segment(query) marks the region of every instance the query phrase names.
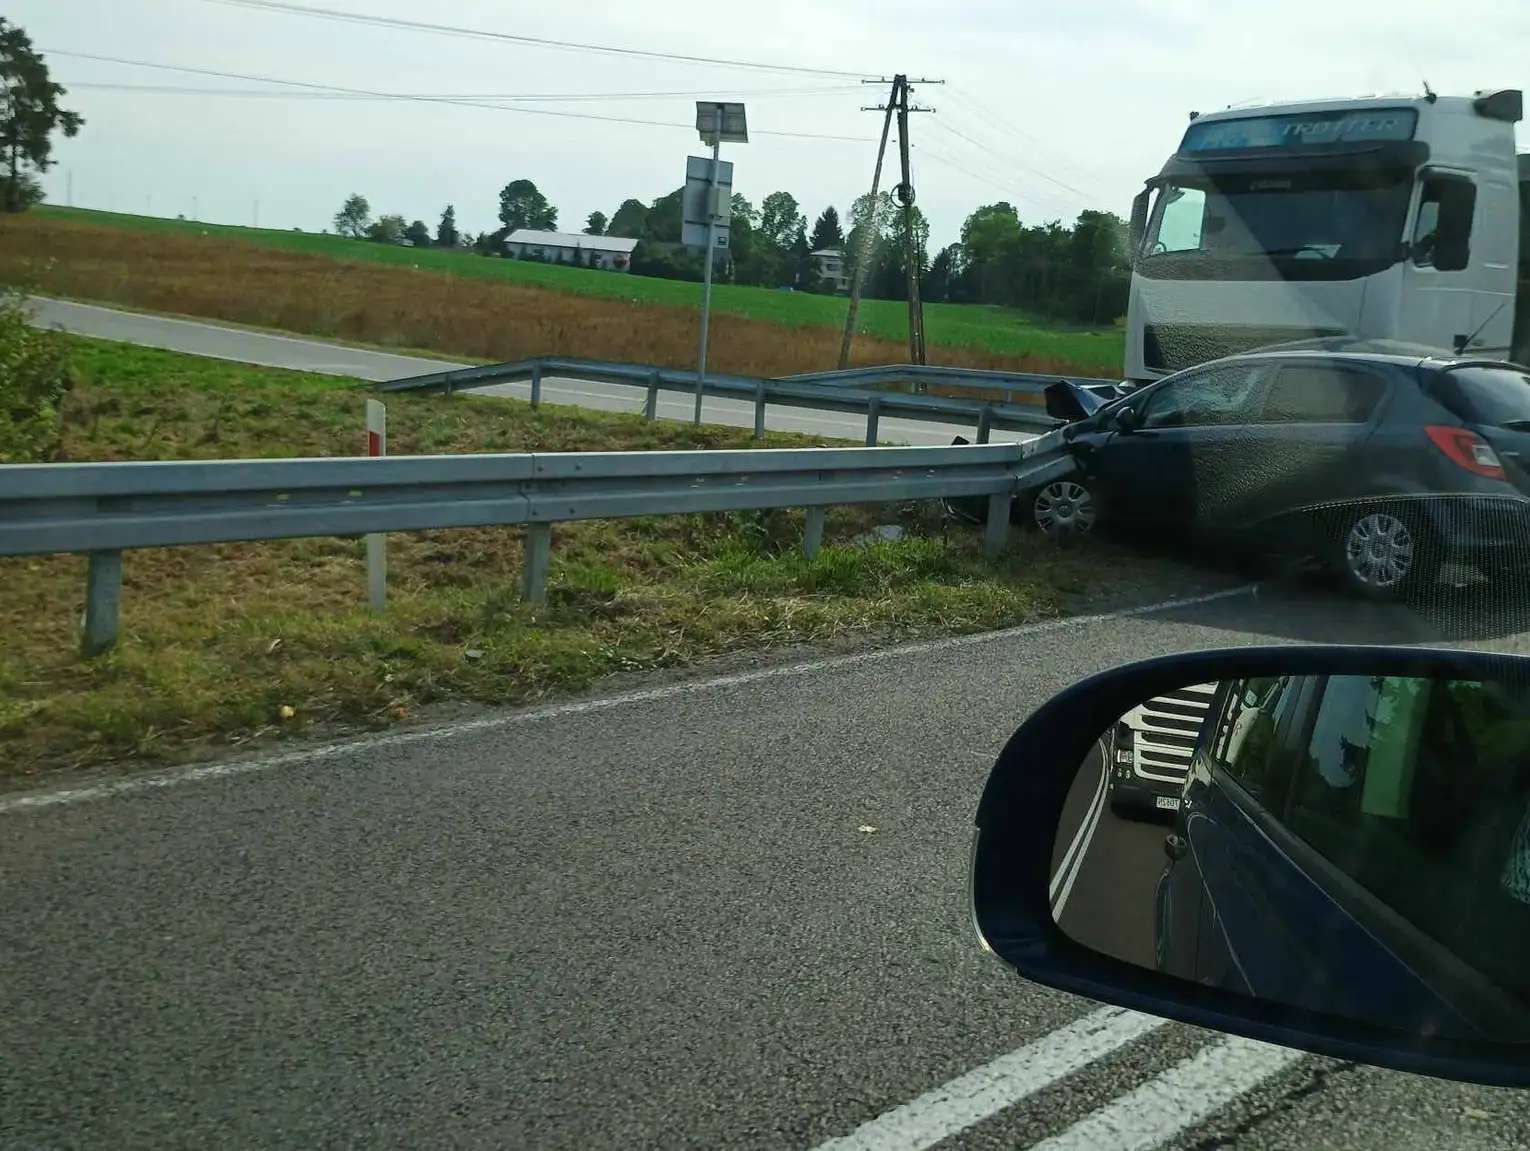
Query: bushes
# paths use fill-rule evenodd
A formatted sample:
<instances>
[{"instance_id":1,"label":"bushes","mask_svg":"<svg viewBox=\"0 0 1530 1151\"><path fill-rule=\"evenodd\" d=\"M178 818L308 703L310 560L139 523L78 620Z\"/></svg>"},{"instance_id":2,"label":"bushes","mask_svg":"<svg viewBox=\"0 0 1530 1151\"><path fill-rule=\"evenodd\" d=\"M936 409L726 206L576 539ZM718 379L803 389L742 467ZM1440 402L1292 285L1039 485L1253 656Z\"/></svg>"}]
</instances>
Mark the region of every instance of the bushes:
<instances>
[{"instance_id":1,"label":"bushes","mask_svg":"<svg viewBox=\"0 0 1530 1151\"><path fill-rule=\"evenodd\" d=\"M47 462L56 459L61 445L61 408L74 380L66 347L55 333L34 328L28 322L27 295L19 288L0 284L0 463Z\"/></svg>"}]
</instances>

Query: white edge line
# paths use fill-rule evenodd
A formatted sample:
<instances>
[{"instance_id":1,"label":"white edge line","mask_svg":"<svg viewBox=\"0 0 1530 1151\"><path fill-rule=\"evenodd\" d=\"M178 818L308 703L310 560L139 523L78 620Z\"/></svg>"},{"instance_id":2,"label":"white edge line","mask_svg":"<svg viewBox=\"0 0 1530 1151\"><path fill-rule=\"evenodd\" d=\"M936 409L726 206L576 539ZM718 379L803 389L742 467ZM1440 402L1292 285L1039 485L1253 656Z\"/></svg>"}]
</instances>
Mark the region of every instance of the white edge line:
<instances>
[{"instance_id":1,"label":"white edge line","mask_svg":"<svg viewBox=\"0 0 1530 1151\"><path fill-rule=\"evenodd\" d=\"M1096 743L1100 748L1102 769L1096 790L1085 810L1084 816L1058 867L1049 884L1049 899L1054 898L1066 874L1070 871L1084 841L1096 808L1100 801L1101 794L1105 791L1108 772L1103 745Z\"/></svg>"},{"instance_id":2,"label":"white edge line","mask_svg":"<svg viewBox=\"0 0 1530 1151\"><path fill-rule=\"evenodd\" d=\"M1057 1135L1032 1146L1031 1151L1147 1151L1194 1126L1231 1101L1304 1058L1301 1052L1234 1036L1211 1045L1093 1113Z\"/></svg>"},{"instance_id":3,"label":"white edge line","mask_svg":"<svg viewBox=\"0 0 1530 1151\"><path fill-rule=\"evenodd\" d=\"M1088 815L1081 849L1074 861L1060 892L1051 906L1051 913L1055 923L1059 923L1078 876L1081 872L1094 836L1100 822L1105 805L1106 793L1105 772L1102 768L1101 788L1097 791L1095 800Z\"/></svg>"},{"instance_id":4,"label":"white edge line","mask_svg":"<svg viewBox=\"0 0 1530 1151\"><path fill-rule=\"evenodd\" d=\"M821 1143L814 1151L922 1151L1023 1100L1166 1024L1167 1020L1108 1006L1095 1011L1027 1045L999 1057L861 1125L849 1135Z\"/></svg>"},{"instance_id":5,"label":"white edge line","mask_svg":"<svg viewBox=\"0 0 1530 1151\"><path fill-rule=\"evenodd\" d=\"M352 739L259 758L178 769L79 787L0 798L0 815L104 799L130 793L228 777L375 750L448 740L464 735L605 710L824 671L980 645L1030 635L1191 607L1249 594L1255 585L1246 586L1090 616L1064 617L998 631L956 636L870 651L770 667L701 680L681 682L604 697L575 700L458 723Z\"/></svg>"}]
</instances>

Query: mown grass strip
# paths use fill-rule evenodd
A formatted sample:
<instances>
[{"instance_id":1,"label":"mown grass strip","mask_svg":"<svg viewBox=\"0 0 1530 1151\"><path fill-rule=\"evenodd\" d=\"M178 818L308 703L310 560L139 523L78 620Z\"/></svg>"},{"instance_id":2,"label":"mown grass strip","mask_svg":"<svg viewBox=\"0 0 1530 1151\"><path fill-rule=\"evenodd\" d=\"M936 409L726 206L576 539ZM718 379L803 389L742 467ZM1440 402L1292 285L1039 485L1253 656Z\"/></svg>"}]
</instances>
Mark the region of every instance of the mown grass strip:
<instances>
[{"instance_id":1,"label":"mown grass strip","mask_svg":"<svg viewBox=\"0 0 1530 1151\"><path fill-rule=\"evenodd\" d=\"M85 570L83 556L0 559L0 771L14 783L60 770L106 763L180 760L281 733L398 723L442 700L513 704L588 687L611 673L685 666L721 653L995 628L1059 614L1078 596L1132 579L1131 563L1100 543L1064 548L1025 535L998 560L984 557L978 532L946 523L936 506L835 508L829 515L823 552L810 561L799 553L804 514L795 510L578 523L555 529L549 600L539 607L519 603L522 530L509 527L390 536L389 608L381 617L365 611L364 541L334 538L129 552L126 556L121 641L115 652L89 662L76 655ZM363 440L365 394L344 381L89 340L70 339L79 381L64 410L65 460L190 459L359 454ZM754 448L749 432L491 399L398 396L389 399L390 453ZM904 531L900 541L867 543L855 537L888 523ZM770 434L761 447L828 445L810 437Z\"/></svg>"}]
</instances>

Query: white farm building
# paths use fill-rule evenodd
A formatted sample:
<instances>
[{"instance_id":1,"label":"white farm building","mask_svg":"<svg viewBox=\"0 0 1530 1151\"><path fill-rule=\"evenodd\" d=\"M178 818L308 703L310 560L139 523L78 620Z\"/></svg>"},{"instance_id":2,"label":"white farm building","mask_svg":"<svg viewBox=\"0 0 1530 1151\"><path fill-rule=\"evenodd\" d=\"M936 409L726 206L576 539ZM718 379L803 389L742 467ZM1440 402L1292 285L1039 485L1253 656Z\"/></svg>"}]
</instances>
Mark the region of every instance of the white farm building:
<instances>
[{"instance_id":1,"label":"white farm building","mask_svg":"<svg viewBox=\"0 0 1530 1151\"><path fill-rule=\"evenodd\" d=\"M629 238L520 229L511 233L504 242L505 254L519 258L537 259L617 271L627 271L637 240Z\"/></svg>"}]
</instances>

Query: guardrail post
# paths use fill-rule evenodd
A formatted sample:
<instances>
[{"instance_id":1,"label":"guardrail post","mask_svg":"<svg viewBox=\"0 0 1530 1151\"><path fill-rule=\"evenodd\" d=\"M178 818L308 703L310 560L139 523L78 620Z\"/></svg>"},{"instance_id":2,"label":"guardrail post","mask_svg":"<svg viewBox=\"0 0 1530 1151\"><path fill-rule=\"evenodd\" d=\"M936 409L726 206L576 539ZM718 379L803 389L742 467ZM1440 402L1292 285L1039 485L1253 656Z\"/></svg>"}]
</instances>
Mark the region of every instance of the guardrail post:
<instances>
[{"instance_id":1,"label":"guardrail post","mask_svg":"<svg viewBox=\"0 0 1530 1151\"><path fill-rule=\"evenodd\" d=\"M118 637L123 561L122 551L95 551L88 554L87 588L81 653L88 658L103 653L114 646Z\"/></svg>"},{"instance_id":2,"label":"guardrail post","mask_svg":"<svg viewBox=\"0 0 1530 1151\"><path fill-rule=\"evenodd\" d=\"M866 447L877 447L878 435L878 428L881 404L878 398L874 397L868 401L867 416Z\"/></svg>"},{"instance_id":3,"label":"guardrail post","mask_svg":"<svg viewBox=\"0 0 1530 1151\"><path fill-rule=\"evenodd\" d=\"M539 407L541 400L541 376L542 372L541 365L534 365L531 372L530 385L530 401L533 407Z\"/></svg>"},{"instance_id":4,"label":"guardrail post","mask_svg":"<svg viewBox=\"0 0 1530 1151\"><path fill-rule=\"evenodd\" d=\"M823 507L811 507L806 510L806 522L802 545L803 555L809 559L815 558L821 549L827 509Z\"/></svg>"},{"instance_id":5,"label":"guardrail post","mask_svg":"<svg viewBox=\"0 0 1530 1151\"><path fill-rule=\"evenodd\" d=\"M985 404L980 413L976 436L976 442L982 444L990 443L993 414L991 406Z\"/></svg>"},{"instance_id":6,"label":"guardrail post","mask_svg":"<svg viewBox=\"0 0 1530 1151\"><path fill-rule=\"evenodd\" d=\"M522 602L542 603L546 601L549 569L552 524L543 522L527 524L526 534Z\"/></svg>"},{"instance_id":7,"label":"guardrail post","mask_svg":"<svg viewBox=\"0 0 1530 1151\"><path fill-rule=\"evenodd\" d=\"M989 497L987 520L984 537L984 549L990 555L995 555L1003 551L1006 544L1010 518L1010 506L1013 496L1008 492L995 494Z\"/></svg>"},{"instance_id":8,"label":"guardrail post","mask_svg":"<svg viewBox=\"0 0 1530 1151\"><path fill-rule=\"evenodd\" d=\"M757 384L755 402L754 433L754 439L763 440L765 434L766 400L765 384L763 380Z\"/></svg>"},{"instance_id":9,"label":"guardrail post","mask_svg":"<svg viewBox=\"0 0 1530 1151\"><path fill-rule=\"evenodd\" d=\"M650 375L650 380L647 391L644 413L646 420L651 421L655 420L657 415L657 405L659 393L658 372L654 371Z\"/></svg>"}]
</instances>

